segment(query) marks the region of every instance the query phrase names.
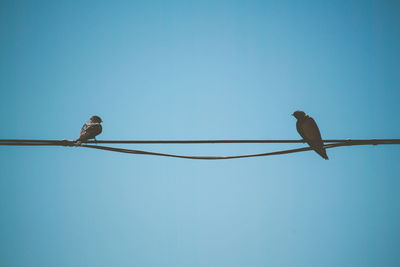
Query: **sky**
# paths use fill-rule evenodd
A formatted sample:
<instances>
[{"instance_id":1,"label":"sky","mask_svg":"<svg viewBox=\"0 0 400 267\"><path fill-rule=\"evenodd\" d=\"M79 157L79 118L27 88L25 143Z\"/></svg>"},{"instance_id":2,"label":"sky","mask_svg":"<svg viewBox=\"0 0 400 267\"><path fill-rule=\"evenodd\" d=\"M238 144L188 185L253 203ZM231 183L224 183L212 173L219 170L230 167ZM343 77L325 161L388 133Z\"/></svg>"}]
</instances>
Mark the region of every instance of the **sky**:
<instances>
[{"instance_id":1,"label":"sky","mask_svg":"<svg viewBox=\"0 0 400 267\"><path fill-rule=\"evenodd\" d=\"M299 139L292 113L296 110L303 110L315 119L325 139L399 138L400 33L399 2L394 1L102 1L0 1L0 139L76 139L83 124L94 114L103 118L103 131L98 140L207 139ZM400 266L400 147L396 145L343 147L328 149L329 161L324 160L313 151L278 156L218 161L201 161L115 153L78 147L0 147L0 266L231 266ZM231 155L266 152L305 146L301 144L211 144L207 145L129 145L128 148L189 155Z\"/></svg>"}]
</instances>

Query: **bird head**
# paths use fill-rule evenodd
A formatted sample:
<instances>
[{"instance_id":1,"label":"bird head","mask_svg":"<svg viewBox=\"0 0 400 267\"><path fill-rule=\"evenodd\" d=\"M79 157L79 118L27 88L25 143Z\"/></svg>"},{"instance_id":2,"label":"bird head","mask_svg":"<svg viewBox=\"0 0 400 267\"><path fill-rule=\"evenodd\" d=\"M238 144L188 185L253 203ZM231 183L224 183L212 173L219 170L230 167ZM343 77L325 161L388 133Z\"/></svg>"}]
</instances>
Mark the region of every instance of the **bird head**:
<instances>
[{"instance_id":1,"label":"bird head","mask_svg":"<svg viewBox=\"0 0 400 267\"><path fill-rule=\"evenodd\" d=\"M91 121L95 123L101 123L102 121L102 119L98 116L93 116L90 118L90 122Z\"/></svg>"},{"instance_id":2,"label":"bird head","mask_svg":"<svg viewBox=\"0 0 400 267\"><path fill-rule=\"evenodd\" d=\"M297 119L301 119L305 117L306 115L303 111L297 110L299 111L295 111L292 115L293 116Z\"/></svg>"}]
</instances>

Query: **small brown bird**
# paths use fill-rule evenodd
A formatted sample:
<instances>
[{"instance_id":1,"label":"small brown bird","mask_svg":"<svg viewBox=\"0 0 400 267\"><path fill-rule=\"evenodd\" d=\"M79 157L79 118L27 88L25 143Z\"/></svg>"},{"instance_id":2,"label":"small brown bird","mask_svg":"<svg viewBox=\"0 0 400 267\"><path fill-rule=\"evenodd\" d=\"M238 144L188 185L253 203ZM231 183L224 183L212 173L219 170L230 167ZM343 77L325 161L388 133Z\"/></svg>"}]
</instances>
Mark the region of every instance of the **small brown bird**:
<instances>
[{"instance_id":1,"label":"small brown bird","mask_svg":"<svg viewBox=\"0 0 400 267\"><path fill-rule=\"evenodd\" d=\"M96 136L100 134L102 132L102 128L101 124L102 120L99 116L92 116L83 126L81 130L79 138L75 141L79 144L85 142L86 142L90 139L94 139L96 142Z\"/></svg>"},{"instance_id":2,"label":"small brown bird","mask_svg":"<svg viewBox=\"0 0 400 267\"><path fill-rule=\"evenodd\" d=\"M326 153L319 129L316 123L313 118L307 115L302 111L296 111L292 114L297 120L296 127L298 132L301 136L310 146L316 152L325 159L328 160L328 157Z\"/></svg>"}]
</instances>

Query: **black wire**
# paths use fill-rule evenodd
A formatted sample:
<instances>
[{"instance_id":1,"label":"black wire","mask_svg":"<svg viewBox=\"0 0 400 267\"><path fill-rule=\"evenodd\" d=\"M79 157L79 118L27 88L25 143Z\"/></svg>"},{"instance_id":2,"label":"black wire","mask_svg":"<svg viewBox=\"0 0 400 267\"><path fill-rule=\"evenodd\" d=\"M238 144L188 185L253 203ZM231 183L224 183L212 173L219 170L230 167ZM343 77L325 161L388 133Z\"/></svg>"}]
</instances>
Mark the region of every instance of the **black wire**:
<instances>
[{"instance_id":1,"label":"black wire","mask_svg":"<svg viewBox=\"0 0 400 267\"><path fill-rule=\"evenodd\" d=\"M136 154L150 155L159 156L179 158L189 159L208 160L236 159L243 158L258 157L287 154L306 151L312 150L312 148L308 147L286 150L256 154L252 154L229 156L194 156L180 155L160 153L147 151L137 150L133 150L117 148L100 146L86 145L82 145L82 146L95 149L105 150L123 153ZM343 146L366 145L374 145L369 143L361 143L357 144L353 143L337 143L335 144L329 144L324 146L326 149Z\"/></svg>"},{"instance_id":2,"label":"black wire","mask_svg":"<svg viewBox=\"0 0 400 267\"><path fill-rule=\"evenodd\" d=\"M229 156L191 156L170 154L138 150L93 145L83 144L77 144L73 141L63 140L26 140L4 139L0 141L0 145L17 146L73 146L78 147L80 146L90 148L123 153L136 154L159 156L180 158L189 159L209 160L232 159L267 156L286 154L312 150L312 148L308 147L286 150L257 154L253 154ZM333 144L326 144L324 147L328 149L330 148L343 146L366 145L395 144L400 144L400 139L362 139L354 140L347 139L343 140L324 140L324 142L338 142ZM112 143L129 142L156 142L173 143L177 142L181 143L185 142L194 143L214 143L212 142L221 143L243 143L243 141L250 143L255 143L259 141L271 143L304 143L304 140L204 140L182 141L176 141L97 141L99 143L114 142ZM96 141L91 141L87 143L95 143Z\"/></svg>"},{"instance_id":3,"label":"black wire","mask_svg":"<svg viewBox=\"0 0 400 267\"><path fill-rule=\"evenodd\" d=\"M94 141L92 140L85 143L92 144L193 144L216 143L305 143L305 140L102 140ZM400 144L400 139L328 139L322 141L325 143L350 142L375 142L381 144ZM68 140L41 140L19 139L0 139L0 143L45 143L68 144L74 144L74 141Z\"/></svg>"}]
</instances>

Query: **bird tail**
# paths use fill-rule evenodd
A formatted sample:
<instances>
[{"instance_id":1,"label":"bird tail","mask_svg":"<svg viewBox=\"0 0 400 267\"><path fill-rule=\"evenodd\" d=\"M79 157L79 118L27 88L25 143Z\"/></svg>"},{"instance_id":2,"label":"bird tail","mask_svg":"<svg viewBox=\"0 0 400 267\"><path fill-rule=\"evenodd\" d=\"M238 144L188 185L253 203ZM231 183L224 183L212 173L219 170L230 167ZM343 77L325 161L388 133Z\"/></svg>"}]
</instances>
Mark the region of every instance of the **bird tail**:
<instances>
[{"instance_id":1,"label":"bird tail","mask_svg":"<svg viewBox=\"0 0 400 267\"><path fill-rule=\"evenodd\" d=\"M314 150L322 157L326 160L327 160L329 159L327 155L326 151L324 147Z\"/></svg>"}]
</instances>

